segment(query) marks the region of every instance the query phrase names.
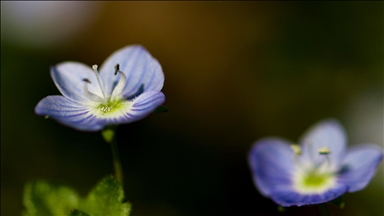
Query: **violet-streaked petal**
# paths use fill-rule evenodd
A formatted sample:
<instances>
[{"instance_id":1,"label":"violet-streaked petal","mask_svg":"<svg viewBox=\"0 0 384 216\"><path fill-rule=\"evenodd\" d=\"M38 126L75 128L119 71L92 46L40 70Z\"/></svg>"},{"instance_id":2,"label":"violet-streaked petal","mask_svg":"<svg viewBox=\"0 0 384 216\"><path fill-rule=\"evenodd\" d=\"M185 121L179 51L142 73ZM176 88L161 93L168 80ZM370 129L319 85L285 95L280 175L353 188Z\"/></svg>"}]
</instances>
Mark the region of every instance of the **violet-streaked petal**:
<instances>
[{"instance_id":1,"label":"violet-streaked petal","mask_svg":"<svg viewBox=\"0 0 384 216\"><path fill-rule=\"evenodd\" d=\"M91 68L84 64L76 62L65 62L51 67L51 75L57 87L62 94L66 97L74 101L82 103L89 102L89 98L87 98L84 92L84 79L91 81L87 86L88 90L92 93L97 95L103 98L103 96L94 71Z\"/></svg>"},{"instance_id":2,"label":"violet-streaked petal","mask_svg":"<svg viewBox=\"0 0 384 216\"><path fill-rule=\"evenodd\" d=\"M339 176L339 181L344 182L348 187L348 192L352 192L360 190L366 187L375 174L377 167L383 158L383 149L373 145L367 144L369 145L361 145L353 147L348 151L346 156L342 164Z\"/></svg>"},{"instance_id":3,"label":"violet-streaked petal","mask_svg":"<svg viewBox=\"0 0 384 216\"><path fill-rule=\"evenodd\" d=\"M272 191L279 187L290 187L292 184L292 177L295 167L294 161L293 159L294 155L292 150L290 149L289 142L278 138L266 138L256 142L251 149L248 155L248 160L251 170L254 182L257 187L261 193L265 196L269 196Z\"/></svg>"},{"instance_id":4,"label":"violet-streaked petal","mask_svg":"<svg viewBox=\"0 0 384 216\"><path fill-rule=\"evenodd\" d=\"M79 130L88 131L94 131L99 130L103 128L105 124L105 120L97 118L96 116L89 112L89 108L81 104L74 102L63 96L47 96L40 101L35 108L35 113L39 115L45 116L49 116L50 118L54 119L63 124L74 128Z\"/></svg>"},{"instance_id":5,"label":"violet-streaked petal","mask_svg":"<svg viewBox=\"0 0 384 216\"><path fill-rule=\"evenodd\" d=\"M321 193L306 194L302 194L296 191L291 187L279 188L275 190L272 190L270 195L271 199L275 201L278 204L285 207L292 206L299 206L313 204L317 204L327 202L336 198L340 196L345 193L347 188L346 185L337 182L335 186Z\"/></svg>"},{"instance_id":6,"label":"violet-streaked petal","mask_svg":"<svg viewBox=\"0 0 384 216\"><path fill-rule=\"evenodd\" d=\"M101 80L102 78L106 92L109 96L118 82L120 75L114 75L116 64L119 64L120 69L126 76L127 82L122 93L125 98L129 97L137 92L141 85L143 85L145 91L155 90L159 92L162 88L164 83L164 75L161 66L157 60L151 56L149 52L143 47L139 45L134 45L130 46L127 46L116 51L108 57L101 67L100 72Z\"/></svg>"},{"instance_id":7,"label":"violet-streaked petal","mask_svg":"<svg viewBox=\"0 0 384 216\"><path fill-rule=\"evenodd\" d=\"M330 154L328 156L333 169L336 169L338 167L345 155L345 152L347 140L345 132L342 126L336 120L329 119L320 122L311 127L304 135L300 140L300 142L302 149L302 155L301 159L302 163L310 163L313 165L318 165L322 163L326 159L324 155L319 155L319 149L326 147L330 150Z\"/></svg>"},{"instance_id":8,"label":"violet-streaked petal","mask_svg":"<svg viewBox=\"0 0 384 216\"><path fill-rule=\"evenodd\" d=\"M139 120L145 117L151 113L159 106L164 103L165 99L165 95L161 92L157 91L148 91L150 92L145 92L136 98L134 100L131 109L127 115L129 116L129 120L126 122L130 122Z\"/></svg>"}]
</instances>

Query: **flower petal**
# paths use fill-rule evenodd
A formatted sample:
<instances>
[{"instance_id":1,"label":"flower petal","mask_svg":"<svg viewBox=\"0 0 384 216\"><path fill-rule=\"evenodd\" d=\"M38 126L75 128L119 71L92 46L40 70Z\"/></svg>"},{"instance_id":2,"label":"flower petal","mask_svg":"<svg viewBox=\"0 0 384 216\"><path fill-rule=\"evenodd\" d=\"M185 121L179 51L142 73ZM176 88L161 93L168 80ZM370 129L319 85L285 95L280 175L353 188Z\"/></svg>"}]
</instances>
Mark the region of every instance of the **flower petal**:
<instances>
[{"instance_id":1,"label":"flower petal","mask_svg":"<svg viewBox=\"0 0 384 216\"><path fill-rule=\"evenodd\" d=\"M54 119L63 124L74 128L79 130L88 131L96 131L102 129L105 125L105 120L97 118L96 116L89 112L89 108L81 104L74 102L63 96L47 96L40 101L35 108L35 113L39 115L48 116Z\"/></svg>"},{"instance_id":2,"label":"flower petal","mask_svg":"<svg viewBox=\"0 0 384 216\"><path fill-rule=\"evenodd\" d=\"M82 103L91 101L86 97L86 95L84 92L84 79L88 79L91 83L88 84L87 87L90 92L99 96L103 97L102 93L97 80L95 73L91 68L84 64L76 62L65 62L51 67L51 75L57 87L64 96L74 101Z\"/></svg>"},{"instance_id":3,"label":"flower petal","mask_svg":"<svg viewBox=\"0 0 384 216\"><path fill-rule=\"evenodd\" d=\"M251 149L248 155L248 160L251 170L253 177L254 182L257 187L261 193L265 196L269 196L273 190L277 188L284 187L290 187L292 184L292 177L295 167L293 157L294 156L293 152L290 148L288 142L278 138L267 138L256 142Z\"/></svg>"},{"instance_id":4,"label":"flower petal","mask_svg":"<svg viewBox=\"0 0 384 216\"><path fill-rule=\"evenodd\" d=\"M128 114L129 118L125 123L136 121L141 119L145 117L151 113L159 106L164 103L165 99L165 95L161 92L157 91L148 91L150 92L145 92L136 98L133 102L132 107Z\"/></svg>"},{"instance_id":5,"label":"flower petal","mask_svg":"<svg viewBox=\"0 0 384 216\"><path fill-rule=\"evenodd\" d=\"M126 75L127 83L122 93L125 98L134 95L140 88L143 84L145 91L155 90L159 92L162 88L164 83L164 75L161 67L158 61L152 57L148 51L143 47L139 45L133 45L122 48L116 51L108 57L106 61L102 65L100 71L100 75L105 87L107 94L111 94L119 79L120 75L114 75L116 64L119 64L121 71Z\"/></svg>"},{"instance_id":6,"label":"flower petal","mask_svg":"<svg viewBox=\"0 0 384 216\"><path fill-rule=\"evenodd\" d=\"M377 167L383 158L383 150L377 146L371 145L361 145L352 148L349 150L343 162L342 169L340 172L339 180L345 183L348 187L348 191L352 192L360 190L366 187L370 180L372 179L376 172Z\"/></svg>"},{"instance_id":7,"label":"flower petal","mask_svg":"<svg viewBox=\"0 0 384 216\"><path fill-rule=\"evenodd\" d=\"M300 139L300 143L302 147L302 155L301 159L303 163L311 163L313 167L313 165L318 165L322 163L326 159L324 155L319 155L319 149L326 147L330 150L330 154L328 156L332 165L332 169L336 169L340 164L345 155L346 143L347 142L345 132L341 125L335 120L330 120L325 120L318 123L311 127L305 135Z\"/></svg>"},{"instance_id":8,"label":"flower petal","mask_svg":"<svg viewBox=\"0 0 384 216\"><path fill-rule=\"evenodd\" d=\"M306 194L302 194L289 187L281 188L276 189L271 191L271 198L278 204L285 207L292 206L299 206L313 204L317 204L327 202L336 198L340 196L346 192L346 185L338 183L333 187L326 191L322 193Z\"/></svg>"}]
</instances>

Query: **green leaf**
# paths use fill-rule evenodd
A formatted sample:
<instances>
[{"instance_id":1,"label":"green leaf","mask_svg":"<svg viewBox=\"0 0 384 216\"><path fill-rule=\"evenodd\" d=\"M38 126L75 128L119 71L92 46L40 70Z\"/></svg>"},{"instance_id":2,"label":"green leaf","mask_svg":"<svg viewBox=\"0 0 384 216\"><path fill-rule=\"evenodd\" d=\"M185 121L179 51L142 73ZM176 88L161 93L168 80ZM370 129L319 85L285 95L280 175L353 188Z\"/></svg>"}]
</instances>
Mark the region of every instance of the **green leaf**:
<instances>
[{"instance_id":1,"label":"green leaf","mask_svg":"<svg viewBox=\"0 0 384 216\"><path fill-rule=\"evenodd\" d=\"M118 183L116 179L111 176L108 176L101 180L96 186L88 195L84 202L79 209L83 210L91 215L104 215L125 216L129 216L131 208L131 204L127 202L123 203L124 195L122 186Z\"/></svg>"},{"instance_id":2,"label":"green leaf","mask_svg":"<svg viewBox=\"0 0 384 216\"><path fill-rule=\"evenodd\" d=\"M160 113L168 112L170 110L166 107L164 106L160 106L156 108L155 111L155 112Z\"/></svg>"},{"instance_id":3,"label":"green leaf","mask_svg":"<svg viewBox=\"0 0 384 216\"><path fill-rule=\"evenodd\" d=\"M82 211L77 209L73 209L70 214L69 216L90 216L90 215Z\"/></svg>"},{"instance_id":4,"label":"green leaf","mask_svg":"<svg viewBox=\"0 0 384 216\"><path fill-rule=\"evenodd\" d=\"M68 215L70 211L78 206L80 200L78 195L75 191L68 187L64 186L58 186L53 184L49 182L40 180L27 183L24 189L23 203L26 208L22 215L31 216L41 216L64 215Z\"/></svg>"},{"instance_id":5,"label":"green leaf","mask_svg":"<svg viewBox=\"0 0 384 216\"><path fill-rule=\"evenodd\" d=\"M109 176L102 179L90 192L85 199L81 199L75 191L68 187L64 186L59 186L46 181L36 181L27 183L24 190L23 203L26 209L22 213L23 216L60 216L64 215L77 216L102 215L125 216L129 216L131 209L131 204L127 202L123 203L124 193L122 186L114 177Z\"/></svg>"}]
</instances>

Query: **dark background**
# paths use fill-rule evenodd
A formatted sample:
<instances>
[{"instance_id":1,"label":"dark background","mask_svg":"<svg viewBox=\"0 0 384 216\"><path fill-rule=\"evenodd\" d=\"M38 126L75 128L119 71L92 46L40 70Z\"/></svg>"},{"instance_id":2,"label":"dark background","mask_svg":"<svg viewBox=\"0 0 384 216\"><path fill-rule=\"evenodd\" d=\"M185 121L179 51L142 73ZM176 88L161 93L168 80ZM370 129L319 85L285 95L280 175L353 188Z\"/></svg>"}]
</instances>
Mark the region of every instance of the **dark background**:
<instances>
[{"instance_id":1,"label":"dark background","mask_svg":"<svg viewBox=\"0 0 384 216\"><path fill-rule=\"evenodd\" d=\"M100 64L114 51L129 44L142 44L161 63L165 76L164 92L169 113L154 114L139 122L118 126L117 137L124 171L126 196L133 206L132 216L151 215L317 215L317 207L290 208L284 213L278 213L276 203L261 196L253 184L246 159L247 154L253 142L265 136L280 136L296 142L305 130L317 121L330 117L337 118L345 127L351 144L372 143L383 146L383 36L384 2L121 2L7 2L1 1L1 215L20 215L22 208L22 194L24 183L34 179L46 179L70 185L84 196L101 178L113 172L110 148L102 139L101 134L80 132L34 114L34 107L44 96L60 94L49 75L49 66L65 61L78 61L89 65ZM380 215L383 211L383 164L366 190L345 195L346 207L342 210L331 207L332 215Z\"/></svg>"}]
</instances>

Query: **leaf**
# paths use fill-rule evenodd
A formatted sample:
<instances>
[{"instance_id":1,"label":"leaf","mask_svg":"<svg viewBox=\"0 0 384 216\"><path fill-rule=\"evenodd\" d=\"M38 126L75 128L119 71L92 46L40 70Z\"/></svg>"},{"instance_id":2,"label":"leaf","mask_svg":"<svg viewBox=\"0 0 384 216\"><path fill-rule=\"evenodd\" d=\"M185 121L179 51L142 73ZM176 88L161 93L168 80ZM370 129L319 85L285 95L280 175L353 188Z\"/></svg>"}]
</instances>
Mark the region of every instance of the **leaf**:
<instances>
[{"instance_id":1,"label":"leaf","mask_svg":"<svg viewBox=\"0 0 384 216\"><path fill-rule=\"evenodd\" d=\"M155 110L155 112L160 113L168 112L169 110L167 107L163 106L158 106Z\"/></svg>"},{"instance_id":2,"label":"leaf","mask_svg":"<svg viewBox=\"0 0 384 216\"><path fill-rule=\"evenodd\" d=\"M109 176L102 179L90 192L85 199L81 199L75 191L68 187L55 185L47 181L36 181L27 183L24 190L23 203L26 209L22 213L23 216L62 216L66 215L75 216L105 215L122 216L129 216L131 209L131 204L127 202L123 203L124 192L122 187L113 176Z\"/></svg>"},{"instance_id":3,"label":"leaf","mask_svg":"<svg viewBox=\"0 0 384 216\"><path fill-rule=\"evenodd\" d=\"M22 215L31 216L42 216L63 215L67 215L70 211L78 206L80 200L78 194L72 189L68 187L64 186L58 186L46 181L39 180L27 183L24 189L23 203L26 208Z\"/></svg>"},{"instance_id":4,"label":"leaf","mask_svg":"<svg viewBox=\"0 0 384 216\"><path fill-rule=\"evenodd\" d=\"M69 216L90 216L90 215L82 211L77 209L73 209L70 214Z\"/></svg>"},{"instance_id":5,"label":"leaf","mask_svg":"<svg viewBox=\"0 0 384 216\"><path fill-rule=\"evenodd\" d=\"M129 216L131 208L131 204L127 202L123 203L124 195L122 186L118 183L116 179L111 176L108 176L101 180L96 186L88 195L84 202L79 209L83 210L91 215L104 215L125 216Z\"/></svg>"}]
</instances>

